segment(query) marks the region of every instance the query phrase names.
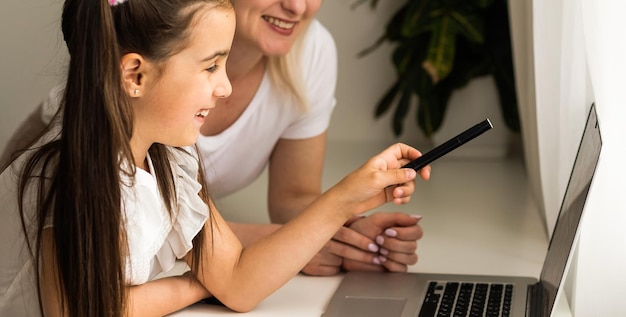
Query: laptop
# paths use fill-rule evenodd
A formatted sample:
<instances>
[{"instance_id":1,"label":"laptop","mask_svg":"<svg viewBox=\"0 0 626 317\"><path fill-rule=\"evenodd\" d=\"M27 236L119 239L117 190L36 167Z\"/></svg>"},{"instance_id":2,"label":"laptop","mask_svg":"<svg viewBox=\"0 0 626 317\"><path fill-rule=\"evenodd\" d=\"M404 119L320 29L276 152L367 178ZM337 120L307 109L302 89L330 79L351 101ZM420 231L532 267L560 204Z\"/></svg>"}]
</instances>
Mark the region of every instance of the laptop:
<instances>
[{"instance_id":1,"label":"laptop","mask_svg":"<svg viewBox=\"0 0 626 317\"><path fill-rule=\"evenodd\" d=\"M592 103L561 207L549 245L539 279L531 277L521 277L404 273L348 272L331 299L323 317L357 317L382 316L386 317L466 316L529 316L533 317L550 316L555 306L568 262L570 261L585 203L599 157L602 143L595 107Z\"/></svg>"}]
</instances>

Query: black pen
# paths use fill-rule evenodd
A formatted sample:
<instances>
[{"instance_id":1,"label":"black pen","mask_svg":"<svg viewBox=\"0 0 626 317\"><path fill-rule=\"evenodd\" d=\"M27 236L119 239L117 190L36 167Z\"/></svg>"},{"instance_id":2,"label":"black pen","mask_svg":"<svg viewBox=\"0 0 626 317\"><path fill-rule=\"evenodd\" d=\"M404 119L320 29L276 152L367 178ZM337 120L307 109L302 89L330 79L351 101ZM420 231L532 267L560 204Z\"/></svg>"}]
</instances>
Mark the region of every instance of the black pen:
<instances>
[{"instance_id":1,"label":"black pen","mask_svg":"<svg viewBox=\"0 0 626 317\"><path fill-rule=\"evenodd\" d=\"M417 171L439 158L475 138L493 127L489 119L485 119L485 120L464 131L416 159L403 166L402 168L411 168Z\"/></svg>"}]
</instances>

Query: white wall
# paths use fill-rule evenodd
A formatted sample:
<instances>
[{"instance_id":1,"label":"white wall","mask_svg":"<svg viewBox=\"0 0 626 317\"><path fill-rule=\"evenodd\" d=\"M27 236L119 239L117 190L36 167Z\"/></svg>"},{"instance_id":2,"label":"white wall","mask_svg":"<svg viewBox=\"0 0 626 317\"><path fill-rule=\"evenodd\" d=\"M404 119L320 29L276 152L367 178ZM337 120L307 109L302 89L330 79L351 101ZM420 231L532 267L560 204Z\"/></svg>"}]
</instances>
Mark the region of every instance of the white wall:
<instances>
[{"instance_id":1,"label":"white wall","mask_svg":"<svg viewBox=\"0 0 626 317\"><path fill-rule=\"evenodd\" d=\"M621 39L626 22L623 16L626 11L626 4L619 0L558 0L554 1L526 0L532 4L532 21L534 57L534 76L536 95L536 133L541 171L543 200L549 225L553 226L557 216L556 212L561 202L590 103L595 100L603 139L603 149L580 228L580 240L566 279L566 293L574 316L626 316L621 289L626 281L626 235L623 229L626 225L626 199L624 195L626 172L623 162L626 158L623 139L626 134L626 128L623 121L626 117L623 76L626 72L626 44Z\"/></svg>"},{"instance_id":2,"label":"white wall","mask_svg":"<svg viewBox=\"0 0 626 317\"><path fill-rule=\"evenodd\" d=\"M60 36L59 23L62 4L62 0L21 0L3 2L0 12L0 100L1 104L0 127L0 149L3 149L9 137L18 125L37 105L48 93L58 79L63 70L62 61L66 55L65 46Z\"/></svg>"},{"instance_id":3,"label":"white wall","mask_svg":"<svg viewBox=\"0 0 626 317\"><path fill-rule=\"evenodd\" d=\"M581 0L582 23L591 80L598 106L598 114L602 130L603 146L600 162L586 209L579 247L577 269L575 273L576 287L572 307L576 316L626 316L623 294L623 287L626 283L626 221L626 165L626 151L624 139L626 135L626 96L624 92L626 68L626 42L623 37L626 26L626 3L620 0Z\"/></svg>"}]
</instances>

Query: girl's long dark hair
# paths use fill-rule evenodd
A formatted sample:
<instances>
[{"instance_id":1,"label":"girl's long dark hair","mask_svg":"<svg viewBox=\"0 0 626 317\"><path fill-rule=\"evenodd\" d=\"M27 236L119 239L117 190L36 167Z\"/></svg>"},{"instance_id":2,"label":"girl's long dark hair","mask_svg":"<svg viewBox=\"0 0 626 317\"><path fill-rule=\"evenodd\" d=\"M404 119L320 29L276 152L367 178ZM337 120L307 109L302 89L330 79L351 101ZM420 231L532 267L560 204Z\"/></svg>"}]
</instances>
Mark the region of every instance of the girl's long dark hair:
<instances>
[{"instance_id":1,"label":"girl's long dark hair","mask_svg":"<svg viewBox=\"0 0 626 317\"><path fill-rule=\"evenodd\" d=\"M22 172L19 187L19 198L23 229L28 236L29 230L25 200L32 188L36 194L37 218L34 245L28 245L35 262L35 268L44 266L40 258L42 234L47 218L51 217L53 226L53 241L62 310L70 316L123 316L126 309L125 263L128 252L123 220L124 216L120 187L133 184L122 184L121 175L133 176L135 172L130 144L133 128L133 113L123 85L120 64L121 54L135 52L156 63L163 62L184 47L188 38L188 28L195 14L202 4L231 8L229 0L131 0L111 7L107 0L66 0L63 11L62 30L70 55L70 60L65 93L61 104L62 126L60 138L37 149L27 161ZM161 194L171 213L176 204L174 184L166 147L155 143L149 150ZM201 259L202 232L194 239L193 259ZM208 196L204 187L201 196L206 200ZM196 260L191 269L197 271L199 266Z\"/></svg>"}]
</instances>

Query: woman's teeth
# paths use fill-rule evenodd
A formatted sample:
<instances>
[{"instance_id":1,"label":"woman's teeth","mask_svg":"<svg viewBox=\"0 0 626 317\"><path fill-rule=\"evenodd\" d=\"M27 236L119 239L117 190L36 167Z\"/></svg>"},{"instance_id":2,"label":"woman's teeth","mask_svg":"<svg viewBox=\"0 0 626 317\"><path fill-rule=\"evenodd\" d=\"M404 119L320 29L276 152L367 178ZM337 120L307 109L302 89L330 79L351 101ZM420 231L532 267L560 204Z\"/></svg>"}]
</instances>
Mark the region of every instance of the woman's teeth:
<instances>
[{"instance_id":1,"label":"woman's teeth","mask_svg":"<svg viewBox=\"0 0 626 317\"><path fill-rule=\"evenodd\" d=\"M203 117L203 118L207 116L209 112L209 110L207 109L205 110L203 110L197 113L196 114L197 117Z\"/></svg>"},{"instance_id":2,"label":"woman's teeth","mask_svg":"<svg viewBox=\"0 0 626 317\"><path fill-rule=\"evenodd\" d=\"M295 25L295 23L291 22L287 22L271 17L264 16L263 18L268 22L280 28L287 29L292 29Z\"/></svg>"}]
</instances>

